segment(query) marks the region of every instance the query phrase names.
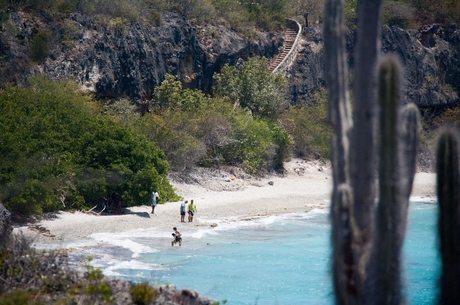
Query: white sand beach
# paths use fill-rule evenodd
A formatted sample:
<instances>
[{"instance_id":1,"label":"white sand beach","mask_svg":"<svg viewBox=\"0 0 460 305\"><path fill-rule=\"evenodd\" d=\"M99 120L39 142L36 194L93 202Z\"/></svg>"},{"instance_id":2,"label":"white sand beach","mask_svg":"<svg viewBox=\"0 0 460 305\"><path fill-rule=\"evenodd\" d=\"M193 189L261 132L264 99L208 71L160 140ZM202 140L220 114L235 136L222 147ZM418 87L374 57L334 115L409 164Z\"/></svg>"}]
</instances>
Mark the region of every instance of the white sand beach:
<instances>
[{"instance_id":1,"label":"white sand beach","mask_svg":"<svg viewBox=\"0 0 460 305\"><path fill-rule=\"evenodd\" d=\"M181 223L179 212L180 202L170 202L156 206L155 214L150 214L151 208L147 205L126 208L126 213L121 215L98 215L82 212L60 212L53 218L15 228L14 233L21 233L35 238L37 242L45 243L48 241L84 239L95 233L116 232L124 232L142 229L152 229L160 231L172 231L172 227L176 226L183 230L201 229L207 227L212 230L212 225L220 222L239 221L246 221L259 217L289 213L307 212L315 208L328 208L332 184L331 170L329 165L320 162L304 161L295 159L285 164L286 173L283 177L279 176L273 176L260 179L249 178L245 175L222 171L215 172L212 176L208 175L202 179L197 178L193 184L171 181L178 194L187 200L193 199L197 206L197 213L192 223ZM434 173L417 173L414 184L412 195L427 202L434 201L436 179Z\"/></svg>"}]
</instances>

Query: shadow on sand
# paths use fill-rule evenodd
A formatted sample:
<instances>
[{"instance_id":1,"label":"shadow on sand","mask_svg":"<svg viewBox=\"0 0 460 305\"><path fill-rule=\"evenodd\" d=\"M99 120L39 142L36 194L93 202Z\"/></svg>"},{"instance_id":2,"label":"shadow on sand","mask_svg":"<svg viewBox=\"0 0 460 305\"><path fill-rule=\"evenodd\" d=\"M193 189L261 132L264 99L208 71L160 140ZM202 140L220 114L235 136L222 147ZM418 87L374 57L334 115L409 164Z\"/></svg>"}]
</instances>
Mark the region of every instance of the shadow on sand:
<instances>
[{"instance_id":1,"label":"shadow on sand","mask_svg":"<svg viewBox=\"0 0 460 305\"><path fill-rule=\"evenodd\" d=\"M134 212L128 209L124 209L124 213L122 213L126 215L128 214L135 215L146 218L150 218L150 214L147 212Z\"/></svg>"}]
</instances>

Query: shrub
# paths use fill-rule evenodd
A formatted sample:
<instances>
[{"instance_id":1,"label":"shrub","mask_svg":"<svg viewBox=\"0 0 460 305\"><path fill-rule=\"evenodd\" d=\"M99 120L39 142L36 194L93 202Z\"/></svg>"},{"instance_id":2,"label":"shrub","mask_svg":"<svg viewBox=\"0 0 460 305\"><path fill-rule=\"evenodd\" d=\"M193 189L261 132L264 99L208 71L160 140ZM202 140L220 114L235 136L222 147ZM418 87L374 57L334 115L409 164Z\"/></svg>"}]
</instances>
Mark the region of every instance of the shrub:
<instances>
[{"instance_id":1,"label":"shrub","mask_svg":"<svg viewBox=\"0 0 460 305\"><path fill-rule=\"evenodd\" d=\"M183 170L195 166L202 157L207 153L204 145L199 139L197 133L197 119L193 119L192 113L186 112L165 110L161 117L154 114L150 115L146 115L137 123L136 130L146 135L147 139L155 143L166 154L170 165L173 170Z\"/></svg>"},{"instance_id":2,"label":"shrub","mask_svg":"<svg viewBox=\"0 0 460 305\"><path fill-rule=\"evenodd\" d=\"M49 55L49 51L50 45L49 38L50 34L47 32L43 30L39 29L32 37L29 45L30 55L33 60L37 62L43 62Z\"/></svg>"},{"instance_id":3,"label":"shrub","mask_svg":"<svg viewBox=\"0 0 460 305\"><path fill-rule=\"evenodd\" d=\"M272 134L268 123L263 120L256 120L242 113L240 113L233 118L233 122L235 130L235 142L227 146L224 151L224 159L230 164L240 164L244 170L252 174L256 174L268 169L275 154L275 146L272 142Z\"/></svg>"},{"instance_id":4,"label":"shrub","mask_svg":"<svg viewBox=\"0 0 460 305\"><path fill-rule=\"evenodd\" d=\"M101 270L90 265L91 259L93 258L89 257L85 275L76 284L72 286L68 293L69 296L73 297L73 302L80 304L111 304L115 299L112 295L111 289L108 283L104 280L104 276Z\"/></svg>"},{"instance_id":5,"label":"shrub","mask_svg":"<svg viewBox=\"0 0 460 305\"><path fill-rule=\"evenodd\" d=\"M17 289L25 289L32 291L48 292L61 289L72 282L68 275L68 266L65 258L60 251L52 251L44 252L31 247L33 240L29 239L22 235L13 235L5 248L1 249L0 254L0 277L3 279L0 282L0 294ZM22 299L25 297L23 292L13 292L9 297L19 297Z\"/></svg>"},{"instance_id":6,"label":"shrub","mask_svg":"<svg viewBox=\"0 0 460 305\"><path fill-rule=\"evenodd\" d=\"M32 305L36 304L37 305L42 304L37 301L33 301L28 292L24 290L12 290L4 295L0 296L0 304L5 305Z\"/></svg>"},{"instance_id":7,"label":"shrub","mask_svg":"<svg viewBox=\"0 0 460 305\"><path fill-rule=\"evenodd\" d=\"M232 123L232 116L231 109L228 104L220 103L222 107L210 110L203 114L202 120L199 125L199 135L206 148L207 155L200 160L200 164L206 166L212 166L210 165L218 166L225 163L224 156L224 152L227 147L238 142L238 141L235 137L234 127Z\"/></svg>"},{"instance_id":8,"label":"shrub","mask_svg":"<svg viewBox=\"0 0 460 305\"><path fill-rule=\"evenodd\" d=\"M227 64L223 67L221 72L214 75L215 86L214 91L217 96L223 97L227 97L234 102L239 103L242 107L251 111L251 113L257 117L263 117L272 119L276 119L287 107L286 97L287 87L287 81L285 77L279 74L274 74L269 71L268 66L268 62L266 58L257 58L251 58L242 65L238 67L232 67Z\"/></svg>"},{"instance_id":9,"label":"shrub","mask_svg":"<svg viewBox=\"0 0 460 305\"><path fill-rule=\"evenodd\" d=\"M407 29L412 25L412 21L414 16L415 9L408 4L403 2L398 2L400 1L395 2L384 2L383 9L383 22L389 26L396 26Z\"/></svg>"},{"instance_id":10,"label":"shrub","mask_svg":"<svg viewBox=\"0 0 460 305\"><path fill-rule=\"evenodd\" d=\"M159 295L159 291L156 289L152 287L146 282L142 283L141 283L133 285L130 291L134 304L139 305L145 305L149 304Z\"/></svg>"},{"instance_id":11,"label":"shrub","mask_svg":"<svg viewBox=\"0 0 460 305\"><path fill-rule=\"evenodd\" d=\"M330 143L332 135L332 131L328 121L327 112L327 102L325 98L325 89L316 93L312 104L299 107L291 107L289 111L282 117L282 125L293 138L293 151L294 155L301 158L309 156L318 157L329 159L330 155Z\"/></svg>"},{"instance_id":12,"label":"shrub","mask_svg":"<svg viewBox=\"0 0 460 305\"><path fill-rule=\"evenodd\" d=\"M141 135L137 135L128 127L123 127L108 118L101 117L98 113L100 108L92 106L93 102L88 97L80 95L73 84L66 82L53 83L43 79L31 80L33 87L21 88L12 87L0 92L0 105L4 113L0 118L0 124L4 131L0 136L0 155L3 161L0 165L0 198L8 208L18 213L26 215L54 210L58 208L75 208L92 207L100 197L117 192L122 195L123 204L127 206L136 205L150 201L148 193L155 187L166 197L175 198L174 192L166 177L169 167L163 152ZM142 193L140 186L147 188Z\"/></svg>"},{"instance_id":13,"label":"shrub","mask_svg":"<svg viewBox=\"0 0 460 305\"><path fill-rule=\"evenodd\" d=\"M276 146L275 154L273 158L273 162L272 166L275 170L280 171L284 170L283 163L290 158L290 153L291 147L293 143L293 139L285 129L278 124L272 124L271 128L272 134L273 142Z\"/></svg>"},{"instance_id":14,"label":"shrub","mask_svg":"<svg viewBox=\"0 0 460 305\"><path fill-rule=\"evenodd\" d=\"M159 113L166 110L173 110L190 111L195 112L205 108L210 104L210 99L201 92L202 91L183 88L181 82L177 80L173 75L166 74L165 79L160 85L154 89L154 107L156 112Z\"/></svg>"}]
</instances>

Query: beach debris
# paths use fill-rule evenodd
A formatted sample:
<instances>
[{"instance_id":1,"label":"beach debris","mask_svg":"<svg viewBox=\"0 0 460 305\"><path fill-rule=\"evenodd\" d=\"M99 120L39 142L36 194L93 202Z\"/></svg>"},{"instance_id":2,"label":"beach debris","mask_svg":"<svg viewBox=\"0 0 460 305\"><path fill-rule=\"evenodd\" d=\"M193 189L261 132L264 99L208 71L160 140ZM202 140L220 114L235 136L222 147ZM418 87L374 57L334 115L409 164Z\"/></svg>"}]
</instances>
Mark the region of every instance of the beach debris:
<instances>
[{"instance_id":1,"label":"beach debris","mask_svg":"<svg viewBox=\"0 0 460 305\"><path fill-rule=\"evenodd\" d=\"M37 225L32 225L34 226L29 226L28 229L32 231L36 232L43 235L44 236L52 238L56 238L56 236L52 234L51 233L49 230L41 226Z\"/></svg>"},{"instance_id":2,"label":"beach debris","mask_svg":"<svg viewBox=\"0 0 460 305\"><path fill-rule=\"evenodd\" d=\"M81 211L84 213L89 213L93 211L98 205L96 204L94 207L87 211L83 210Z\"/></svg>"},{"instance_id":3,"label":"beach debris","mask_svg":"<svg viewBox=\"0 0 460 305\"><path fill-rule=\"evenodd\" d=\"M273 181L269 181L268 184L272 186L274 185L274 182Z\"/></svg>"},{"instance_id":4,"label":"beach debris","mask_svg":"<svg viewBox=\"0 0 460 305\"><path fill-rule=\"evenodd\" d=\"M305 168L303 167L296 167L295 169L294 167L294 172L298 175L303 175L305 172Z\"/></svg>"}]
</instances>

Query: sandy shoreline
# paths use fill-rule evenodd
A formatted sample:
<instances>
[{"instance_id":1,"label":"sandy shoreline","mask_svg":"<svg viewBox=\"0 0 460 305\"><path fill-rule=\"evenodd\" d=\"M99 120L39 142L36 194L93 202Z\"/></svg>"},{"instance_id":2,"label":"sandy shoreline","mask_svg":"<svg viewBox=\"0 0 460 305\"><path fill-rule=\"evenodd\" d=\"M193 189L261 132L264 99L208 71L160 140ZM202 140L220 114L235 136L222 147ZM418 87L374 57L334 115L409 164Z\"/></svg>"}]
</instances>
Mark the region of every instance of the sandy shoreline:
<instances>
[{"instance_id":1,"label":"sandy shoreline","mask_svg":"<svg viewBox=\"0 0 460 305\"><path fill-rule=\"evenodd\" d=\"M299 160L294 160L286 164L287 174L283 177L271 176L259 180L249 179L243 175L234 174L234 180L231 173L221 172L217 175L194 184L181 183L172 181L177 193L187 200L194 199L197 206L198 211L193 223L181 223L179 212L180 202L170 202L157 206L154 215L150 214L150 206L145 205L128 208L127 213L122 215L99 216L81 212L70 213L66 212L59 212L54 219L42 221L15 228L14 233L21 233L35 238L37 242L43 243L61 241L66 241L89 238L90 234L112 232L110 233L124 232L142 229L151 229L162 232L170 232L173 226L177 226L182 230L192 231L208 227L219 221L231 221L246 220L256 217L291 213L308 212L315 208L328 208L332 183L330 167L317 162L307 162ZM412 196L421 198L425 201L434 201L433 197L435 193L435 174L429 173L417 173L414 184ZM43 231L39 234L34 228L38 228Z\"/></svg>"}]
</instances>

